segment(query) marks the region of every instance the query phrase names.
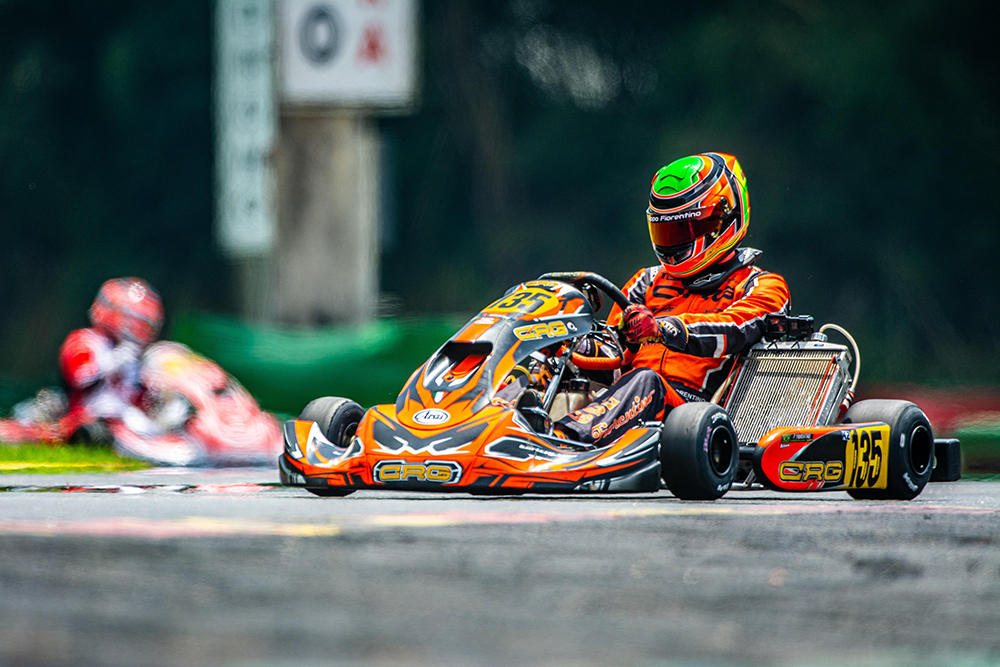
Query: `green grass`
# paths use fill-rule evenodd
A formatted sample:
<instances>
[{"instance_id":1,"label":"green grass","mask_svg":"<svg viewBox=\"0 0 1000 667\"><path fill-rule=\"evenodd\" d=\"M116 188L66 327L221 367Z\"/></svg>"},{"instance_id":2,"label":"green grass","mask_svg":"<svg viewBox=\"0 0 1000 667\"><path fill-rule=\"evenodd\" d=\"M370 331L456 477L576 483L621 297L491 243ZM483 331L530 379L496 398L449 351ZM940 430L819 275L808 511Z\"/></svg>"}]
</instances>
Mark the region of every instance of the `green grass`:
<instances>
[{"instance_id":1,"label":"green grass","mask_svg":"<svg viewBox=\"0 0 1000 667\"><path fill-rule=\"evenodd\" d=\"M967 425L955 432L954 437L960 439L963 457L963 467L966 472L985 473L1000 473L1000 422L983 422Z\"/></svg>"},{"instance_id":2,"label":"green grass","mask_svg":"<svg viewBox=\"0 0 1000 667\"><path fill-rule=\"evenodd\" d=\"M980 481L995 482L1000 481L1000 473L967 473L963 472L962 480L967 481Z\"/></svg>"},{"instance_id":3,"label":"green grass","mask_svg":"<svg viewBox=\"0 0 1000 667\"><path fill-rule=\"evenodd\" d=\"M0 443L0 474L91 472L114 472L146 469L152 466L146 463L120 457L107 446L29 444L11 445Z\"/></svg>"}]
</instances>

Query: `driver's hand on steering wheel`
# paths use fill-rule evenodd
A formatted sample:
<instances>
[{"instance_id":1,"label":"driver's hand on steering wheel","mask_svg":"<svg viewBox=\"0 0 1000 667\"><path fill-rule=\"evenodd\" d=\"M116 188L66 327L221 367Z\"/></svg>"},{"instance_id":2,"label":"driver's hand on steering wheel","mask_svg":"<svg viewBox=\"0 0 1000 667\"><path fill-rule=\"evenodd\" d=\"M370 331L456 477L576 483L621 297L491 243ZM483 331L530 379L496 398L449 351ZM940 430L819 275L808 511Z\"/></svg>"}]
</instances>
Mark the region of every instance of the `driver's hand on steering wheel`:
<instances>
[{"instance_id":1,"label":"driver's hand on steering wheel","mask_svg":"<svg viewBox=\"0 0 1000 667\"><path fill-rule=\"evenodd\" d=\"M635 305L628 306L623 315L623 328L626 340L633 344L641 344L653 342L660 342L661 335L658 323L652 313L645 305Z\"/></svg>"},{"instance_id":2,"label":"driver's hand on steering wheel","mask_svg":"<svg viewBox=\"0 0 1000 667\"><path fill-rule=\"evenodd\" d=\"M647 307L643 305L633 304L624 311L622 327L627 341L632 344L661 343L674 350L681 351L686 348L688 336L686 327L680 319L672 316L663 317L658 321Z\"/></svg>"}]
</instances>

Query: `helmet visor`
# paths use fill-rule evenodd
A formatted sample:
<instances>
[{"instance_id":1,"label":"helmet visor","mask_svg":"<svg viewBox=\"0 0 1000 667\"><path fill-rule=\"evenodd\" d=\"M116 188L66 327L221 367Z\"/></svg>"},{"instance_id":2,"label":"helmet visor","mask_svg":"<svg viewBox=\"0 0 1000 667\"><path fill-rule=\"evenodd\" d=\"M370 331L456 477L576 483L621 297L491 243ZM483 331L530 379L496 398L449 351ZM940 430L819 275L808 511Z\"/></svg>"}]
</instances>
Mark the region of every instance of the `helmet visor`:
<instances>
[{"instance_id":1,"label":"helmet visor","mask_svg":"<svg viewBox=\"0 0 1000 667\"><path fill-rule=\"evenodd\" d=\"M661 213L647 208L647 218L652 242L654 246L668 247L684 245L719 228L724 218L715 213L714 209L701 208L673 213Z\"/></svg>"}]
</instances>

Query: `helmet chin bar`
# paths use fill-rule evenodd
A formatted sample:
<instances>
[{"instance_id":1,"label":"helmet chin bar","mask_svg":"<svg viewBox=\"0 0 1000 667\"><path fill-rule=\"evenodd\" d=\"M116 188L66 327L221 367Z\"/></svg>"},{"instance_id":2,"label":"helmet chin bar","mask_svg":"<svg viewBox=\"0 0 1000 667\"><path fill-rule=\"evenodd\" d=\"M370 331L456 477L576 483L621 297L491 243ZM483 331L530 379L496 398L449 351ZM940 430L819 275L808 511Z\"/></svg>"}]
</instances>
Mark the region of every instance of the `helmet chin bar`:
<instances>
[{"instance_id":1,"label":"helmet chin bar","mask_svg":"<svg viewBox=\"0 0 1000 667\"><path fill-rule=\"evenodd\" d=\"M675 246L664 247L660 246L654 246L654 250L662 264L675 265L693 257L695 245L699 239L696 239L688 243Z\"/></svg>"}]
</instances>

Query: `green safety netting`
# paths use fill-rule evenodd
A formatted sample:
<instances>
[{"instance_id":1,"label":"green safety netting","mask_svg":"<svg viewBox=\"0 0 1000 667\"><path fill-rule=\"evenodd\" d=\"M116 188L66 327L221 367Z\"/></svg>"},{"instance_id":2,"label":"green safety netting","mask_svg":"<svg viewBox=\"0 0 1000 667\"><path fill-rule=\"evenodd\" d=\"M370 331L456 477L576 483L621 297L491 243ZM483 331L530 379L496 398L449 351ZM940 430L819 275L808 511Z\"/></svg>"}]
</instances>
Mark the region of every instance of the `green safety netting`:
<instances>
[{"instance_id":1,"label":"green safety netting","mask_svg":"<svg viewBox=\"0 0 1000 667\"><path fill-rule=\"evenodd\" d=\"M265 409L295 415L313 398L328 395L349 397L364 406L394 401L409 375L465 323L461 316L414 319L383 319L358 327L343 326L318 329L296 329L243 323L219 316L203 315L183 315L175 318L170 337L215 361L244 385Z\"/></svg>"}]
</instances>

